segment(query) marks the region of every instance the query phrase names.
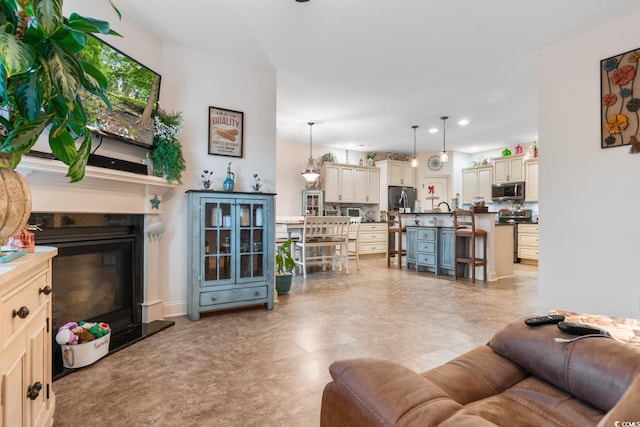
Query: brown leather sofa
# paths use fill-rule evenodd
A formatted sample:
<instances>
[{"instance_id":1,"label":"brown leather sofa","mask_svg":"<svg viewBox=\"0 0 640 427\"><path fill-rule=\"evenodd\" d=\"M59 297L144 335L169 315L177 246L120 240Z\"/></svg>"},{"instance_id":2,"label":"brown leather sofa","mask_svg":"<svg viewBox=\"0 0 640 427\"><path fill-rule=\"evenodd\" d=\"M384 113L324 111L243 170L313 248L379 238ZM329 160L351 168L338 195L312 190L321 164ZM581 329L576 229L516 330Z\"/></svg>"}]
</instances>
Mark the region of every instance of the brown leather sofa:
<instances>
[{"instance_id":1,"label":"brown leather sofa","mask_svg":"<svg viewBox=\"0 0 640 427\"><path fill-rule=\"evenodd\" d=\"M388 361L372 359L337 360L329 367L333 382L326 385L322 399L321 426L455 426L593 426L640 427L640 347L624 344L609 338L594 337L584 338L568 343L554 341L555 337L572 338L551 324L530 329L521 319L510 324L496 334L486 346L477 348L438 367L420 374Z\"/></svg>"}]
</instances>

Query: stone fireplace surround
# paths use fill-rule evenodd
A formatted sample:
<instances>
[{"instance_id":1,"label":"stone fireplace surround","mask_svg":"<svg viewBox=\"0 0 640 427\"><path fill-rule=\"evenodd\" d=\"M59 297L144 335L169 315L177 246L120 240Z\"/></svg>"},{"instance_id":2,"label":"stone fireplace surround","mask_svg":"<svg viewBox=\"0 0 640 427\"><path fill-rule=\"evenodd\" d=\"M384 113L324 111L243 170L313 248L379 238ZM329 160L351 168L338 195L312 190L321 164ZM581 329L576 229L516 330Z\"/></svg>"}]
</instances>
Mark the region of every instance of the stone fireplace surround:
<instances>
[{"instance_id":1,"label":"stone fireplace surround","mask_svg":"<svg viewBox=\"0 0 640 427\"><path fill-rule=\"evenodd\" d=\"M71 184L66 176L67 167L60 161L30 156L24 156L17 169L25 178L30 187L32 199L32 213L83 213L144 214L144 224L156 221L162 212L162 201L169 198L177 184L170 184L163 178L91 166L87 166L84 180ZM157 268L160 264L160 242L145 237L143 245L143 288L142 321L145 325L163 319L163 302L160 297L161 293L160 288L161 278Z\"/></svg>"}]
</instances>

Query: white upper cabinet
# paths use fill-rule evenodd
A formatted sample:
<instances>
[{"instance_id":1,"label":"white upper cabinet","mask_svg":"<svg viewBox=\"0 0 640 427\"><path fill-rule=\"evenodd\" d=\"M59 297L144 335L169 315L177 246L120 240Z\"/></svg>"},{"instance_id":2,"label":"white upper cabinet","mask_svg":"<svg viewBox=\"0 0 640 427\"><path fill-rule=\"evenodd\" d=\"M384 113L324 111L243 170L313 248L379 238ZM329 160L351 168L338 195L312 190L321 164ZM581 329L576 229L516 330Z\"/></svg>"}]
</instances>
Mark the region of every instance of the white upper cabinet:
<instances>
[{"instance_id":1,"label":"white upper cabinet","mask_svg":"<svg viewBox=\"0 0 640 427\"><path fill-rule=\"evenodd\" d=\"M498 158L494 160L494 183L515 182L520 181L524 181L524 156L510 156L506 157Z\"/></svg>"}]
</instances>

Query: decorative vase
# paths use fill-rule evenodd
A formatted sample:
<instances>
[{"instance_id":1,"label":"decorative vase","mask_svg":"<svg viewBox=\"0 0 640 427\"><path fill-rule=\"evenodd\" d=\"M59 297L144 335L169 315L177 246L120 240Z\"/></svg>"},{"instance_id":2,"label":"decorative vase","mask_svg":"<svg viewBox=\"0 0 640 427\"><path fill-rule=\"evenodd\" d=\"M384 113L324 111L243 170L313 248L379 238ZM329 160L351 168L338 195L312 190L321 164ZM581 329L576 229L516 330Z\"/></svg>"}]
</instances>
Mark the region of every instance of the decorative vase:
<instances>
[{"instance_id":1,"label":"decorative vase","mask_svg":"<svg viewBox=\"0 0 640 427\"><path fill-rule=\"evenodd\" d=\"M0 168L0 245L6 244L8 238L21 232L23 228L27 223L31 213L32 203L30 190L22 175L12 169L4 168Z\"/></svg>"},{"instance_id":2,"label":"decorative vase","mask_svg":"<svg viewBox=\"0 0 640 427\"><path fill-rule=\"evenodd\" d=\"M234 187L234 175L235 174L230 171L230 166L230 162L229 165L227 169L227 176L223 183L223 190L226 192L232 192Z\"/></svg>"}]
</instances>

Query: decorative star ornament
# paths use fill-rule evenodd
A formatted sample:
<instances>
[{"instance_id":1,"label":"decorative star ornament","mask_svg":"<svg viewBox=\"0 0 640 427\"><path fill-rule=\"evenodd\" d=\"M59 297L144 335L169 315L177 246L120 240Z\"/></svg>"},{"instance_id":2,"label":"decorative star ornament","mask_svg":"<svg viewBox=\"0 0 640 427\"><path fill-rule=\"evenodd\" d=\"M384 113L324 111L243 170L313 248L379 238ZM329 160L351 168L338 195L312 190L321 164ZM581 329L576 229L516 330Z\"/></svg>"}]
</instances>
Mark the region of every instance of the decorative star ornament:
<instances>
[{"instance_id":1,"label":"decorative star ornament","mask_svg":"<svg viewBox=\"0 0 640 427\"><path fill-rule=\"evenodd\" d=\"M158 210L160 205L161 201L157 196L157 193L153 198L149 200L151 204L152 209L154 209Z\"/></svg>"}]
</instances>

